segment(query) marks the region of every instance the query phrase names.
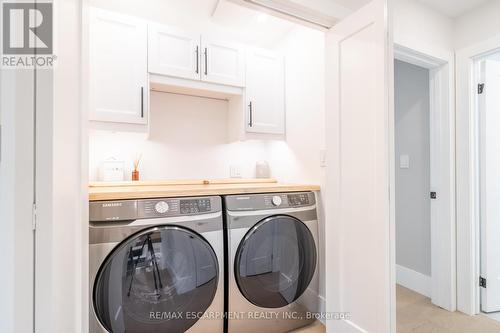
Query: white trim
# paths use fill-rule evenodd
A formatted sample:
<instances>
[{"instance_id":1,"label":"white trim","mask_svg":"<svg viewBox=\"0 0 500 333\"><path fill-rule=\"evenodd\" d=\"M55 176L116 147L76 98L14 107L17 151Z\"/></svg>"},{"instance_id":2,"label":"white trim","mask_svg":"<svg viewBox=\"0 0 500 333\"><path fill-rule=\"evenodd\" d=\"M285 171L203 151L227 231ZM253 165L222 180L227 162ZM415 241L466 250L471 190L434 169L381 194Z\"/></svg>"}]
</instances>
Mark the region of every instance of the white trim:
<instances>
[{"instance_id":1,"label":"white trim","mask_svg":"<svg viewBox=\"0 0 500 333\"><path fill-rule=\"evenodd\" d=\"M89 312L91 301L90 297L89 246L89 197L88 193L89 175L89 151L88 142L90 123L89 121L90 117L90 73L89 75L90 62L88 50L89 46L89 42L90 0L81 0L80 6L81 10L81 20L80 24L81 34L80 48L81 60L80 92L82 109L80 117L81 121L80 130L81 150L80 154L81 162L80 196L81 208L79 214L81 218L80 229L81 235L78 254L81 259L80 268L80 279L78 283L81 291L79 295L81 302L80 314L81 320L81 328L80 333L89 333ZM147 98L147 109L149 113L149 109L150 98ZM148 131L151 122L148 120Z\"/></svg>"},{"instance_id":2,"label":"white trim","mask_svg":"<svg viewBox=\"0 0 500 333\"><path fill-rule=\"evenodd\" d=\"M416 292L430 298L431 296L432 284L432 280L431 276L429 276L400 265L396 265L396 282L400 285Z\"/></svg>"},{"instance_id":3,"label":"white trim","mask_svg":"<svg viewBox=\"0 0 500 333\"><path fill-rule=\"evenodd\" d=\"M289 0L282 0L278 1L274 0L229 0L229 1L255 10L264 12L282 19L318 29L324 31L332 27L344 16L351 12L343 6L332 4L330 6L335 8L329 12L337 14L333 16L323 10L320 11L311 7L307 7Z\"/></svg>"},{"instance_id":4,"label":"white trim","mask_svg":"<svg viewBox=\"0 0 500 333\"><path fill-rule=\"evenodd\" d=\"M476 169L476 155L475 138L477 134L475 128L475 88L476 84L474 76L474 60L500 48L500 35L485 41L457 51L456 64L457 81L456 85L457 97L456 120L457 160L456 179L457 197L456 201L457 213L457 305L459 310L470 315L474 315L480 313L480 293L478 283L480 261L479 256L479 224L477 204Z\"/></svg>"},{"instance_id":5,"label":"white trim","mask_svg":"<svg viewBox=\"0 0 500 333\"><path fill-rule=\"evenodd\" d=\"M399 44L395 44L394 55L396 59L402 61L422 67L429 69L433 69L441 66L447 63L447 61L442 59L437 58L434 56L425 54Z\"/></svg>"},{"instance_id":6,"label":"white trim","mask_svg":"<svg viewBox=\"0 0 500 333\"><path fill-rule=\"evenodd\" d=\"M445 58L442 52L424 53L396 43L395 48L395 58L430 70L430 89L431 177L431 190L438 192L438 198L431 201L431 231L432 279L430 296L432 303L450 311L456 311L456 279L455 196L455 131L454 100L455 96L454 87L454 56L451 51Z\"/></svg>"}]
</instances>

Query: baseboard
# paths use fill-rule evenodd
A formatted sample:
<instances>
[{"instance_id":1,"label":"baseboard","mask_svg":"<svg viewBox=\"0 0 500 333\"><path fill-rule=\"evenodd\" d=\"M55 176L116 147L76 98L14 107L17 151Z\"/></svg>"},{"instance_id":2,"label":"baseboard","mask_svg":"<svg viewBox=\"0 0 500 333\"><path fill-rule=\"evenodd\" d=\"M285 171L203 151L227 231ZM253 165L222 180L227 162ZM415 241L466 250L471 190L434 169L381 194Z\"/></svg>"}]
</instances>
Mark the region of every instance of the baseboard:
<instances>
[{"instance_id":1,"label":"baseboard","mask_svg":"<svg viewBox=\"0 0 500 333\"><path fill-rule=\"evenodd\" d=\"M396 282L400 285L430 298L431 296L431 277L421 273L400 265L396 265Z\"/></svg>"}]
</instances>

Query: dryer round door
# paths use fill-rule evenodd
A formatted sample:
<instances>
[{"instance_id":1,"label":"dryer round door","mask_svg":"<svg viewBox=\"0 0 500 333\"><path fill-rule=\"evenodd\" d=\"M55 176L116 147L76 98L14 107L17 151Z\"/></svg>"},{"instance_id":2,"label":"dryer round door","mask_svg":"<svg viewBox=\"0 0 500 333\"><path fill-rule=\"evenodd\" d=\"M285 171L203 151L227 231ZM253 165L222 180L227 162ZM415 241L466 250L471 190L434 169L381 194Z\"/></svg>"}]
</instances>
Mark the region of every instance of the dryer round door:
<instances>
[{"instance_id":1,"label":"dryer round door","mask_svg":"<svg viewBox=\"0 0 500 333\"><path fill-rule=\"evenodd\" d=\"M160 226L141 231L122 242L105 260L98 273L94 284L93 299L95 313L103 327L109 332L120 333L184 332L195 323L211 304L216 294L219 270L216 254L208 242L198 234L187 229L171 226Z\"/></svg>"},{"instance_id":2,"label":"dryer round door","mask_svg":"<svg viewBox=\"0 0 500 333\"><path fill-rule=\"evenodd\" d=\"M245 236L239 246L235 258L235 276L238 287L246 299L255 305L264 308L279 308L292 303L302 295L309 285L315 272L317 256L315 241L308 227L301 221L293 217L284 215L278 215L266 218L255 225Z\"/></svg>"}]
</instances>

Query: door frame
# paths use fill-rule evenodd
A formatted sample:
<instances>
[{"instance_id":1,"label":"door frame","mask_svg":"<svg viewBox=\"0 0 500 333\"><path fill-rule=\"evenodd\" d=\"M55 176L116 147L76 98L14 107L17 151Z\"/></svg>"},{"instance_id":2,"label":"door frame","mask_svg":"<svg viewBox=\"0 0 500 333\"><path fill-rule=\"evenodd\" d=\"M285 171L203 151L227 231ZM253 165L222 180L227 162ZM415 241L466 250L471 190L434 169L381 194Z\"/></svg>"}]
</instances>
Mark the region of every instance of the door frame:
<instances>
[{"instance_id":1,"label":"door frame","mask_svg":"<svg viewBox=\"0 0 500 333\"><path fill-rule=\"evenodd\" d=\"M478 281L480 273L480 229L478 192L477 139L476 119L477 105L477 98L476 89L478 82L478 77L476 73L476 61L481 58L500 49L500 34L489 39L457 51L456 56L456 73L457 106L456 110L457 174L456 182L457 192L457 306L460 311L470 315L480 314L480 289Z\"/></svg>"},{"instance_id":2,"label":"door frame","mask_svg":"<svg viewBox=\"0 0 500 333\"><path fill-rule=\"evenodd\" d=\"M454 135L455 129L454 106L454 61L453 54L432 54L428 52L423 52L395 43L394 52L395 59L428 69L430 74L430 142L431 178L430 191L437 191L437 200L431 200L431 281L430 296L432 303L450 311L456 311L456 271L455 206L455 140Z\"/></svg>"}]
</instances>

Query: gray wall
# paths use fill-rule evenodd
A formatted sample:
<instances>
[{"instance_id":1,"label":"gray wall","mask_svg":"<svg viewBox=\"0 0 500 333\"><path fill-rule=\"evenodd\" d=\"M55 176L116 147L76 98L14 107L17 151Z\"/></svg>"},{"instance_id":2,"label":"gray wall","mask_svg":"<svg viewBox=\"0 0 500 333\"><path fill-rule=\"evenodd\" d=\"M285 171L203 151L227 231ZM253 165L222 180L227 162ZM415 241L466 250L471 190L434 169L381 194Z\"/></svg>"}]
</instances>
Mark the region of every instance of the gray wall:
<instances>
[{"instance_id":1,"label":"gray wall","mask_svg":"<svg viewBox=\"0 0 500 333\"><path fill-rule=\"evenodd\" d=\"M395 115L396 207L396 264L406 267L429 276L431 275L431 259L430 206L429 194L430 190L430 122L429 70L402 62L395 61ZM400 169L400 155L409 155L410 165L408 169Z\"/></svg>"}]
</instances>

